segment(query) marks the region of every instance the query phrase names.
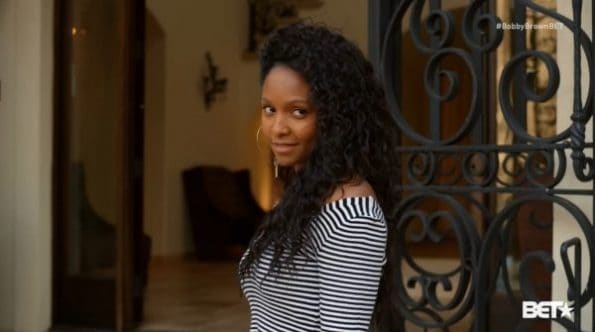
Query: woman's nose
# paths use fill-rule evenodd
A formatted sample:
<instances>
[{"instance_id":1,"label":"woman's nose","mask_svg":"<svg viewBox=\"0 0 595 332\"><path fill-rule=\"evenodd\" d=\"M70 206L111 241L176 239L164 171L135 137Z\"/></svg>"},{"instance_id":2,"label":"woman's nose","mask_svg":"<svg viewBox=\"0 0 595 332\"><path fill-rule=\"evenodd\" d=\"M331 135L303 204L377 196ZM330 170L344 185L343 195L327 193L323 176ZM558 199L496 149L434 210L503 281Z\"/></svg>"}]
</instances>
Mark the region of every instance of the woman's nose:
<instances>
[{"instance_id":1,"label":"woman's nose","mask_svg":"<svg viewBox=\"0 0 595 332\"><path fill-rule=\"evenodd\" d=\"M284 117L285 116L277 116L275 120L274 119L273 130L273 134L276 135L283 135L289 133L289 127L287 121Z\"/></svg>"}]
</instances>

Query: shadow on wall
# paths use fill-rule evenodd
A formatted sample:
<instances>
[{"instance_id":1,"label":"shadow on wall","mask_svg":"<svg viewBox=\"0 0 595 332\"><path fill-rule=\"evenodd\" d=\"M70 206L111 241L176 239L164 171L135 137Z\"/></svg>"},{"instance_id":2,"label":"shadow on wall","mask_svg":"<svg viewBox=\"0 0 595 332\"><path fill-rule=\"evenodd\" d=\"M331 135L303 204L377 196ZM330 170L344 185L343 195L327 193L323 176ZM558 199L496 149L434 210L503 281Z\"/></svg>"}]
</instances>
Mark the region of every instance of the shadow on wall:
<instances>
[{"instance_id":1,"label":"shadow on wall","mask_svg":"<svg viewBox=\"0 0 595 332\"><path fill-rule=\"evenodd\" d=\"M145 93L144 136L144 194L144 228L154 241L153 245L157 253L161 252L164 245L162 237L156 235L166 231L163 229L165 222L165 160L164 147L165 95L165 32L151 12L146 9L145 18Z\"/></svg>"}]
</instances>

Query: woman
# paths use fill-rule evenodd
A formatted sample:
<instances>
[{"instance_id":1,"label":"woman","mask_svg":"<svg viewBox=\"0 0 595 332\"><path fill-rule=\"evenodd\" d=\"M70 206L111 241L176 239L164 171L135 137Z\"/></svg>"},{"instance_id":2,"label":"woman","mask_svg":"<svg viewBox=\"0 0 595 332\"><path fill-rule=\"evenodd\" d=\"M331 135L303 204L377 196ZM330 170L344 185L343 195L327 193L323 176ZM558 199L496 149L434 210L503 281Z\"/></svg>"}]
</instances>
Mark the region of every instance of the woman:
<instances>
[{"instance_id":1,"label":"woman","mask_svg":"<svg viewBox=\"0 0 595 332\"><path fill-rule=\"evenodd\" d=\"M261 52L262 107L260 132L269 143L273 152L276 176L283 184L283 195L256 232L240 263L240 278L242 289L249 303L251 315L250 331L368 331L377 301L377 296L387 258L387 223L383 212L391 212L399 200L395 188L398 173L396 153L391 149L396 143L397 132L385 105L383 91L377 82L371 65L357 47L339 34L321 26L296 24L277 30L267 39Z\"/></svg>"}]
</instances>

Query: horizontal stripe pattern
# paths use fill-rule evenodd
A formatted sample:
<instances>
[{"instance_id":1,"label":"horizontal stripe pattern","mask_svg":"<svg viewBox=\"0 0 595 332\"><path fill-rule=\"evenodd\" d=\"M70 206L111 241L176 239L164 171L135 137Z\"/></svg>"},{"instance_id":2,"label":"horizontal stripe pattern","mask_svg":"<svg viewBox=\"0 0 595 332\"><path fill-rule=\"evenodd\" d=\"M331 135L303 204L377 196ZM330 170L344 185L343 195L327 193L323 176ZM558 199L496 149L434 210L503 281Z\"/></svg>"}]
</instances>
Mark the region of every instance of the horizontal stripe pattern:
<instances>
[{"instance_id":1,"label":"horizontal stripe pattern","mask_svg":"<svg viewBox=\"0 0 595 332\"><path fill-rule=\"evenodd\" d=\"M295 270L290 273L285 267L279 272L264 277L272 259L272 249L266 250L250 276L243 281L241 286L250 308L250 332L360 331L368 331L369 325L376 299L382 268L386 261L385 253L387 237L386 222L381 208L375 198L371 196L363 197L347 197L324 205L319 215L313 220L307 233L310 245L295 256Z\"/></svg>"}]
</instances>

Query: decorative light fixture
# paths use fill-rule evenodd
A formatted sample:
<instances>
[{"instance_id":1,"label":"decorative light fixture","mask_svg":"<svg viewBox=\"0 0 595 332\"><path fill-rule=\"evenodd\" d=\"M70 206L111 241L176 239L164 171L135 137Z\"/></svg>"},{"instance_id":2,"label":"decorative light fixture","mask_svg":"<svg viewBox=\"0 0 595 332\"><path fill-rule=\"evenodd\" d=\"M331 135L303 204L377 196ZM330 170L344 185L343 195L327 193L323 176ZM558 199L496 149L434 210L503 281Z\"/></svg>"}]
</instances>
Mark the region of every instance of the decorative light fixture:
<instances>
[{"instance_id":1,"label":"decorative light fixture","mask_svg":"<svg viewBox=\"0 0 595 332\"><path fill-rule=\"evenodd\" d=\"M248 0L249 8L249 32L247 49L244 55L245 58L255 58L258 48L266 36L275 29L279 27L302 21L297 12L299 8L317 8L323 5L323 0Z\"/></svg>"},{"instance_id":2,"label":"decorative light fixture","mask_svg":"<svg viewBox=\"0 0 595 332\"><path fill-rule=\"evenodd\" d=\"M212 103L215 99L217 94L226 92L227 78L218 78L218 67L214 65L210 52L206 52L205 56L207 61L208 68L208 72L206 76L203 76L203 90L204 102L207 112Z\"/></svg>"}]
</instances>

